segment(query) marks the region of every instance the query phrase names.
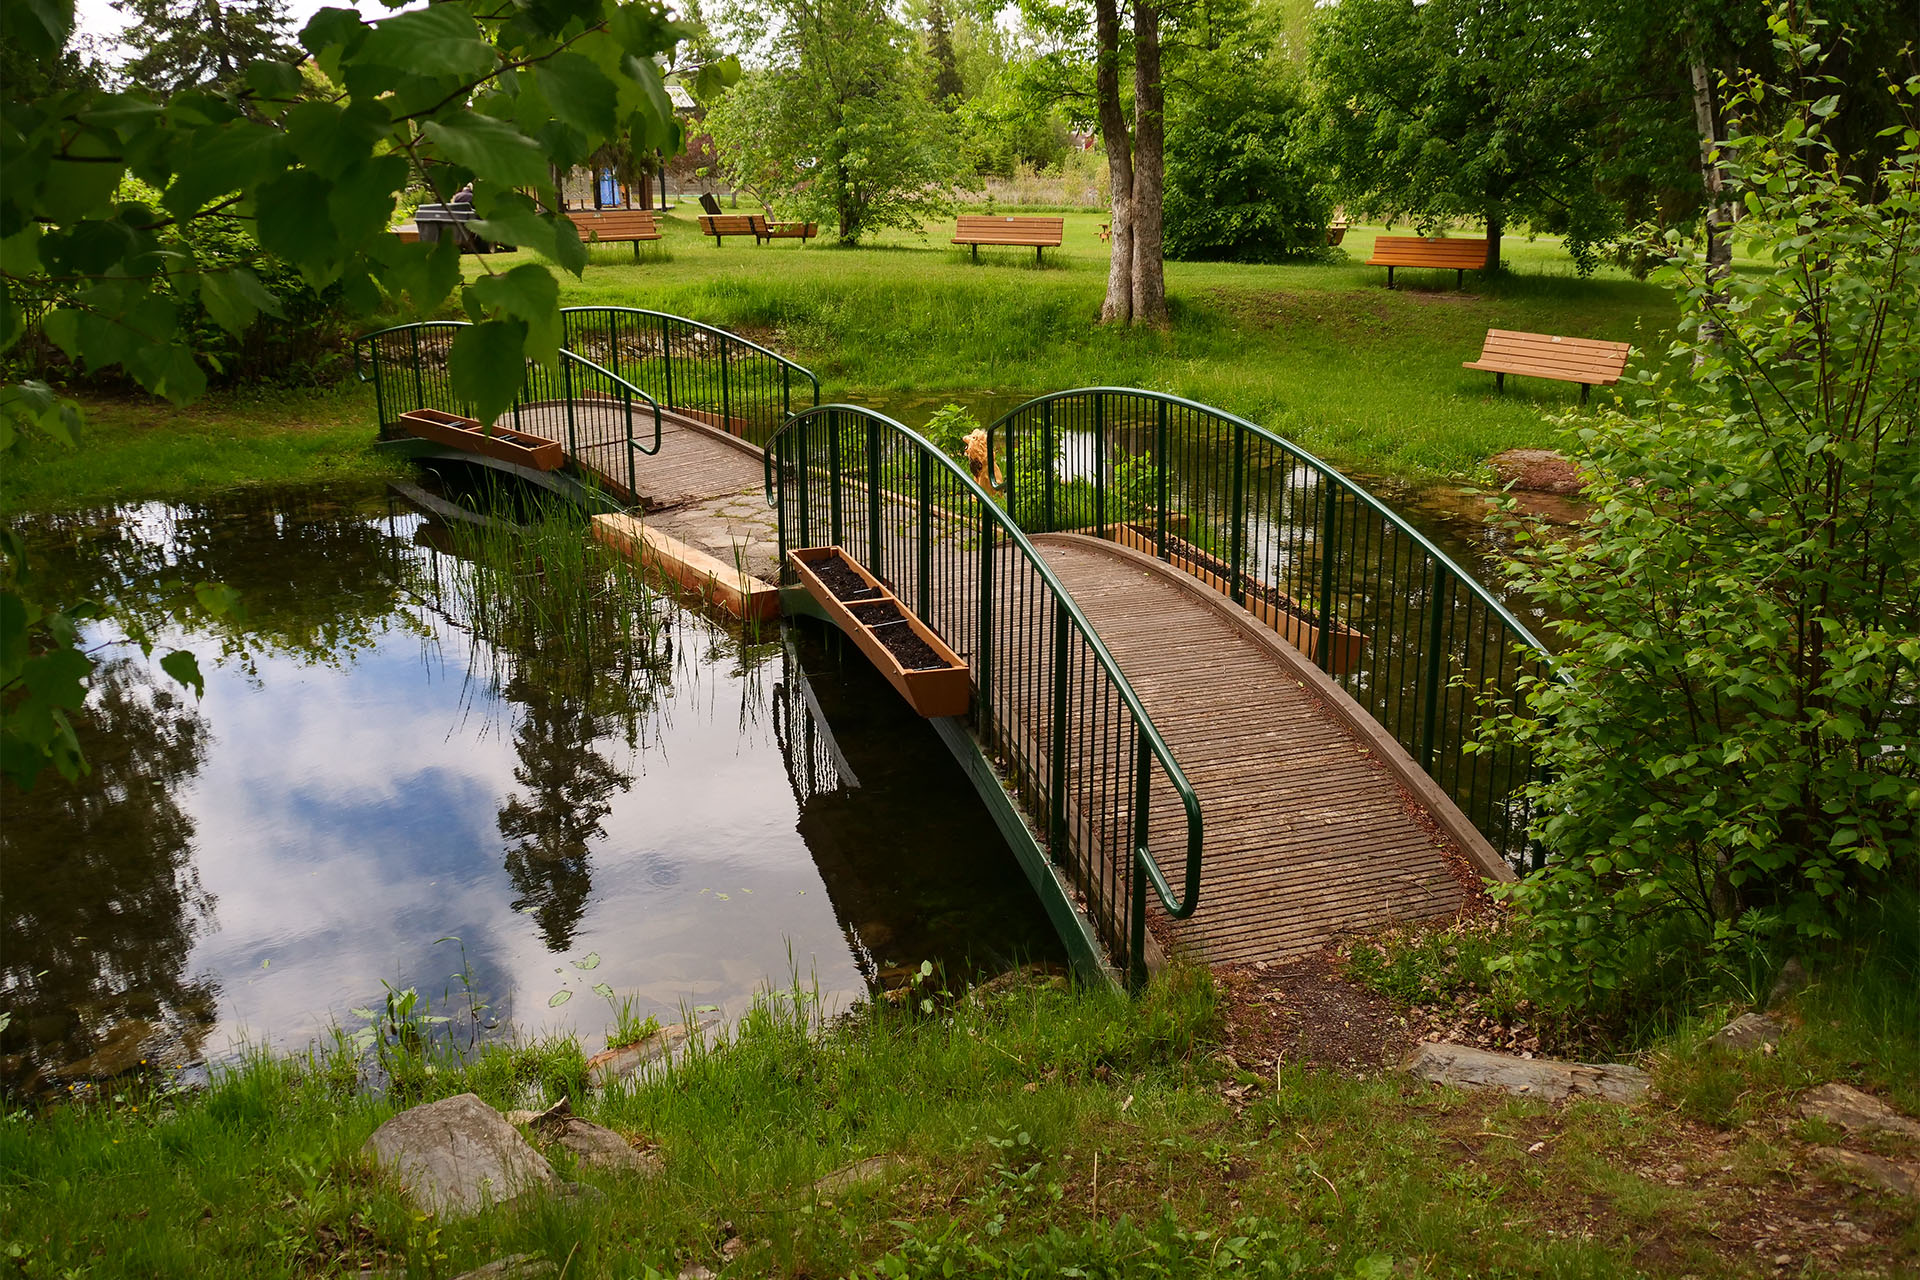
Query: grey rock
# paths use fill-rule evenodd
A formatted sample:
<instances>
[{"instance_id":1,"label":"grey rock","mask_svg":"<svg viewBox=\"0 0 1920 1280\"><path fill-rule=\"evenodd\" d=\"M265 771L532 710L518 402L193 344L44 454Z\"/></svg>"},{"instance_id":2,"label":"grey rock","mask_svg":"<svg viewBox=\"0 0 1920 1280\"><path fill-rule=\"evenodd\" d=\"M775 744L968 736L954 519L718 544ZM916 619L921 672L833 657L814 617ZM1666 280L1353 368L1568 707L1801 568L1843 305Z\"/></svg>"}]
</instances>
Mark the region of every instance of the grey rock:
<instances>
[{"instance_id":1,"label":"grey rock","mask_svg":"<svg viewBox=\"0 0 1920 1280\"><path fill-rule=\"evenodd\" d=\"M907 1162L903 1157L893 1154L882 1154L857 1161L827 1174L816 1181L813 1188L821 1195L841 1194L859 1185L883 1179L906 1166Z\"/></svg>"},{"instance_id":2,"label":"grey rock","mask_svg":"<svg viewBox=\"0 0 1920 1280\"><path fill-rule=\"evenodd\" d=\"M1870 1186L1912 1199L1920 1199L1920 1165L1907 1162L1898 1162L1878 1156L1835 1147L1818 1147L1813 1150L1814 1157L1843 1170Z\"/></svg>"},{"instance_id":3,"label":"grey rock","mask_svg":"<svg viewBox=\"0 0 1920 1280\"><path fill-rule=\"evenodd\" d=\"M393 1117L375 1131L364 1146L382 1169L396 1177L416 1203L428 1211L453 1217L464 1217L530 1192L553 1192L557 1181L549 1163L501 1115L470 1092L412 1108Z\"/></svg>"},{"instance_id":4,"label":"grey rock","mask_svg":"<svg viewBox=\"0 0 1920 1280\"><path fill-rule=\"evenodd\" d=\"M1851 1132L1889 1133L1920 1141L1920 1123L1899 1113L1878 1098L1841 1083L1829 1083L1809 1091L1801 1100L1802 1115L1832 1123Z\"/></svg>"},{"instance_id":5,"label":"grey rock","mask_svg":"<svg viewBox=\"0 0 1920 1280\"><path fill-rule=\"evenodd\" d=\"M715 1280L715 1273L704 1265L694 1264L683 1269L678 1273L677 1280Z\"/></svg>"},{"instance_id":6,"label":"grey rock","mask_svg":"<svg viewBox=\"0 0 1920 1280\"><path fill-rule=\"evenodd\" d=\"M1645 1072L1622 1064L1587 1064L1548 1059L1523 1059L1457 1044L1427 1043L1417 1046L1402 1068L1420 1079L1467 1088L1499 1091L1547 1102L1579 1097L1626 1103L1642 1098L1650 1082Z\"/></svg>"},{"instance_id":7,"label":"grey rock","mask_svg":"<svg viewBox=\"0 0 1920 1280\"><path fill-rule=\"evenodd\" d=\"M1764 1014L1748 1013L1735 1018L1712 1036L1709 1043L1719 1047L1742 1051L1769 1050L1777 1046L1784 1029L1778 1021Z\"/></svg>"},{"instance_id":8,"label":"grey rock","mask_svg":"<svg viewBox=\"0 0 1920 1280\"><path fill-rule=\"evenodd\" d=\"M516 1254L496 1260L458 1276L454 1280L539 1280L558 1275L558 1270L553 1263L530 1254Z\"/></svg>"},{"instance_id":9,"label":"grey rock","mask_svg":"<svg viewBox=\"0 0 1920 1280\"><path fill-rule=\"evenodd\" d=\"M614 1172L652 1174L660 1171L662 1163L656 1151L637 1149L618 1132L574 1115L568 1098L563 1098L542 1112L519 1110L508 1113L507 1118L511 1123L531 1129L545 1144L558 1145L572 1154L580 1162L590 1167Z\"/></svg>"},{"instance_id":10,"label":"grey rock","mask_svg":"<svg viewBox=\"0 0 1920 1280\"><path fill-rule=\"evenodd\" d=\"M1810 982L1809 976L1801 960L1797 956L1788 959L1779 972L1767 999L1765 1008L1775 1008L1785 1001L1799 994Z\"/></svg>"}]
</instances>

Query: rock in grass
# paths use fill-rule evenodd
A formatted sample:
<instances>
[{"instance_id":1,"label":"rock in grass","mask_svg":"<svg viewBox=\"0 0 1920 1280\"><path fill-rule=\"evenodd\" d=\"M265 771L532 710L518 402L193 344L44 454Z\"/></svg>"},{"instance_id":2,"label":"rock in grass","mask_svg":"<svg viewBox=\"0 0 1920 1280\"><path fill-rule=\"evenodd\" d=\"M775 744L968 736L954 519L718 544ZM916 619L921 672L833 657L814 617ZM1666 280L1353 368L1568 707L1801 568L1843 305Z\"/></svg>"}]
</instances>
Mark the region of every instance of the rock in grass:
<instances>
[{"instance_id":1,"label":"rock in grass","mask_svg":"<svg viewBox=\"0 0 1920 1280\"><path fill-rule=\"evenodd\" d=\"M1920 1199L1920 1166L1909 1162L1898 1162L1875 1155L1834 1147L1818 1147L1811 1152L1815 1158L1843 1170L1870 1186L1912 1199Z\"/></svg>"},{"instance_id":2,"label":"rock in grass","mask_svg":"<svg viewBox=\"0 0 1920 1280\"><path fill-rule=\"evenodd\" d=\"M655 1150L638 1150L624 1137L612 1129L588 1121L572 1113L569 1100L565 1097L544 1112L516 1111L508 1114L511 1123L528 1126L546 1143L557 1145L568 1151L581 1163L594 1168L620 1173L653 1174L661 1169L661 1161Z\"/></svg>"},{"instance_id":3,"label":"rock in grass","mask_svg":"<svg viewBox=\"0 0 1920 1280\"><path fill-rule=\"evenodd\" d=\"M458 1276L454 1280L540 1280L557 1275L558 1270L553 1263L530 1254L516 1254L496 1260Z\"/></svg>"},{"instance_id":4,"label":"rock in grass","mask_svg":"<svg viewBox=\"0 0 1920 1280\"><path fill-rule=\"evenodd\" d=\"M683 1023L674 1023L660 1028L638 1042L609 1049L593 1056L587 1062L587 1079L591 1087L602 1088L614 1081L629 1079L653 1063L667 1061L689 1038L688 1028Z\"/></svg>"},{"instance_id":5,"label":"rock in grass","mask_svg":"<svg viewBox=\"0 0 1920 1280\"><path fill-rule=\"evenodd\" d=\"M1418 1046L1402 1066L1409 1073L1432 1082L1474 1089L1494 1090L1545 1101L1557 1101L1579 1097L1626 1103L1639 1099L1650 1085L1645 1072L1622 1064L1587 1064L1547 1059L1523 1059L1457 1044L1427 1043Z\"/></svg>"},{"instance_id":6,"label":"rock in grass","mask_svg":"<svg viewBox=\"0 0 1920 1280\"><path fill-rule=\"evenodd\" d=\"M365 1146L382 1169L398 1179L414 1202L428 1211L453 1217L464 1217L530 1192L551 1193L558 1182L548 1162L500 1114L470 1092L408 1109L389 1120L372 1134Z\"/></svg>"},{"instance_id":7,"label":"rock in grass","mask_svg":"<svg viewBox=\"0 0 1920 1280\"><path fill-rule=\"evenodd\" d=\"M902 1157L892 1154L884 1154L859 1160L823 1176L815 1184L815 1191L822 1195L837 1195L863 1184L883 1179L905 1166L906 1162Z\"/></svg>"},{"instance_id":8,"label":"rock in grass","mask_svg":"<svg viewBox=\"0 0 1920 1280\"><path fill-rule=\"evenodd\" d=\"M1800 1109L1803 1115L1829 1122L1851 1132L1888 1133L1920 1140L1920 1123L1899 1113L1878 1098L1841 1083L1830 1083L1815 1088L1802 1097Z\"/></svg>"},{"instance_id":9,"label":"rock in grass","mask_svg":"<svg viewBox=\"0 0 1920 1280\"><path fill-rule=\"evenodd\" d=\"M1784 1029L1778 1021L1764 1014L1748 1013L1735 1018L1712 1036L1709 1043L1716 1046L1741 1051L1770 1050L1777 1047Z\"/></svg>"}]
</instances>

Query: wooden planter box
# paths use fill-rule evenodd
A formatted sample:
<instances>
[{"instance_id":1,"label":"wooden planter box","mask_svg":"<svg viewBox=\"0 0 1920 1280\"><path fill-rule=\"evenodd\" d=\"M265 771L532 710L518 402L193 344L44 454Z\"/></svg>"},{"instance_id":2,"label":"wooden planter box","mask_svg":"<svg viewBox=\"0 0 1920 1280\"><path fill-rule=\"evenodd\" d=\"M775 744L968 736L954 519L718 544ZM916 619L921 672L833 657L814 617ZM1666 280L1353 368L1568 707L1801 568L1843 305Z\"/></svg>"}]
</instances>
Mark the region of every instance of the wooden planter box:
<instances>
[{"instance_id":1,"label":"wooden planter box","mask_svg":"<svg viewBox=\"0 0 1920 1280\"><path fill-rule=\"evenodd\" d=\"M505 427L495 427L490 433L477 420L433 409L417 409L401 414L399 421L410 434L455 448L542 471L556 470L565 463L564 449L558 441Z\"/></svg>"},{"instance_id":2,"label":"wooden planter box","mask_svg":"<svg viewBox=\"0 0 1920 1280\"><path fill-rule=\"evenodd\" d=\"M802 584L839 628L851 638L918 714L930 718L965 715L972 703L973 690L968 666L937 635L867 569L837 546L793 549L788 556ZM944 667L908 671L861 616L886 603L898 610L906 625L946 663ZM860 601L841 601L814 572L811 564L837 557L880 594Z\"/></svg>"},{"instance_id":3,"label":"wooden planter box","mask_svg":"<svg viewBox=\"0 0 1920 1280\"><path fill-rule=\"evenodd\" d=\"M1317 663L1320 635L1319 621L1310 610L1263 582L1248 577L1244 608ZM1336 622L1330 633L1331 661L1324 665L1334 674L1347 674L1358 664L1365 645L1365 636ZM1193 559L1170 547L1166 562L1223 595L1231 596L1231 582L1216 566ZM1122 523L1112 528L1111 538L1117 542L1158 558L1153 531Z\"/></svg>"}]
</instances>

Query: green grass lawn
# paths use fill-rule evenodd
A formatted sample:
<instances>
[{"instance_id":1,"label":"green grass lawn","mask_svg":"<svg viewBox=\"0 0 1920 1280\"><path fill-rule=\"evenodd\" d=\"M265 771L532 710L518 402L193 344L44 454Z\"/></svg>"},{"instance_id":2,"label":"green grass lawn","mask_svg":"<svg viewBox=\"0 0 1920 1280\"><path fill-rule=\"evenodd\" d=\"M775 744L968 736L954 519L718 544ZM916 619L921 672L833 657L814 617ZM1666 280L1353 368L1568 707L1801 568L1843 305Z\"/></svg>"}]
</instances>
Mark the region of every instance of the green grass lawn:
<instances>
[{"instance_id":1,"label":"green grass lawn","mask_svg":"<svg viewBox=\"0 0 1920 1280\"><path fill-rule=\"evenodd\" d=\"M1552 418L1578 406L1578 388L1523 378L1496 395L1491 376L1463 370L1491 326L1623 340L1659 354L1676 313L1666 292L1610 268L1582 281L1556 240L1508 241L1509 275L1455 290L1452 272L1397 272L1401 288L1386 290L1384 269L1364 267L1378 228L1353 228L1334 263L1272 266L1169 262L1166 272L1174 327L1166 334L1103 328L1096 323L1108 266L1099 213L1066 214L1065 244L1037 268L1030 250L984 248L978 262L948 242L951 223L933 224L924 237L892 232L863 247L700 238L689 206L664 219L665 239L635 262L629 245L596 246L583 279L562 284L565 303L635 305L681 314L741 331L814 368L827 398L906 406L910 422L946 397L964 400L1102 384L1137 386L1179 394L1250 417L1349 469L1410 480L1472 475L1489 456L1511 447L1551 445L1559 432ZM511 256L468 259L469 273L509 265Z\"/></svg>"}]
</instances>

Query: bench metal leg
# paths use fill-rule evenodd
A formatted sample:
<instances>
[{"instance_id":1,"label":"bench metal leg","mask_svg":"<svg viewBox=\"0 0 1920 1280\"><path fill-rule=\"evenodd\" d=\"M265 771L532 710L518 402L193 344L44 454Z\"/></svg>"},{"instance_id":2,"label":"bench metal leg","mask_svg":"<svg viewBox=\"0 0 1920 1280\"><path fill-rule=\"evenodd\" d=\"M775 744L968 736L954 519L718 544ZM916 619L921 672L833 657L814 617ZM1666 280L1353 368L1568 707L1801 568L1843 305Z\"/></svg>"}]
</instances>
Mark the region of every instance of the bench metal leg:
<instances>
[{"instance_id":1,"label":"bench metal leg","mask_svg":"<svg viewBox=\"0 0 1920 1280\"><path fill-rule=\"evenodd\" d=\"M1504 389L1504 372L1496 372L1496 390L1503 393Z\"/></svg>"},{"instance_id":2,"label":"bench metal leg","mask_svg":"<svg viewBox=\"0 0 1920 1280\"><path fill-rule=\"evenodd\" d=\"M977 263L978 257L978 251L979 245L976 243L971 246L972 259Z\"/></svg>"},{"instance_id":3,"label":"bench metal leg","mask_svg":"<svg viewBox=\"0 0 1920 1280\"><path fill-rule=\"evenodd\" d=\"M1042 253L1043 251L1041 246L1036 246L1036 265L1042 265Z\"/></svg>"},{"instance_id":4,"label":"bench metal leg","mask_svg":"<svg viewBox=\"0 0 1920 1280\"><path fill-rule=\"evenodd\" d=\"M1464 283L1464 269L1457 269L1456 276L1456 291L1462 290Z\"/></svg>"},{"instance_id":5,"label":"bench metal leg","mask_svg":"<svg viewBox=\"0 0 1920 1280\"><path fill-rule=\"evenodd\" d=\"M1581 383L1581 403L1583 407L1587 405L1589 401L1589 396L1591 388L1589 384Z\"/></svg>"},{"instance_id":6,"label":"bench metal leg","mask_svg":"<svg viewBox=\"0 0 1920 1280\"><path fill-rule=\"evenodd\" d=\"M1394 266L1388 265L1387 286L1390 289L1394 288Z\"/></svg>"}]
</instances>

